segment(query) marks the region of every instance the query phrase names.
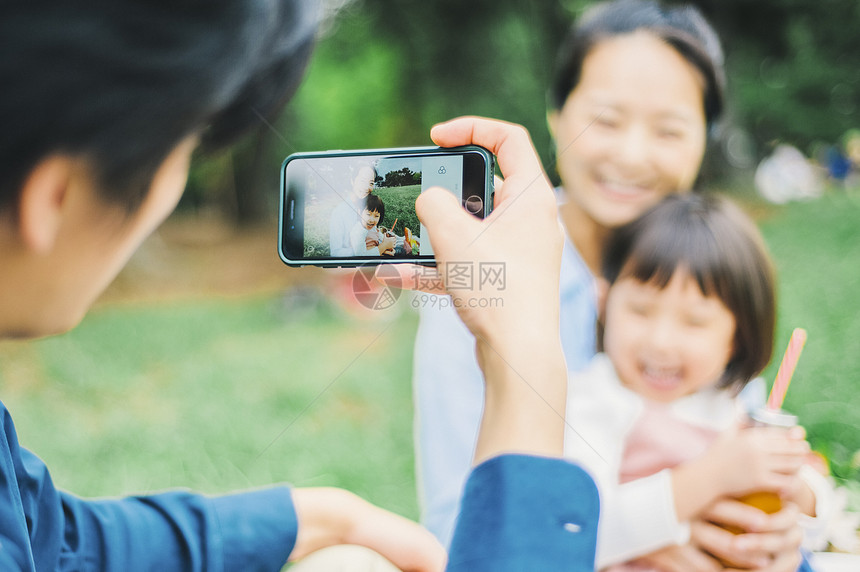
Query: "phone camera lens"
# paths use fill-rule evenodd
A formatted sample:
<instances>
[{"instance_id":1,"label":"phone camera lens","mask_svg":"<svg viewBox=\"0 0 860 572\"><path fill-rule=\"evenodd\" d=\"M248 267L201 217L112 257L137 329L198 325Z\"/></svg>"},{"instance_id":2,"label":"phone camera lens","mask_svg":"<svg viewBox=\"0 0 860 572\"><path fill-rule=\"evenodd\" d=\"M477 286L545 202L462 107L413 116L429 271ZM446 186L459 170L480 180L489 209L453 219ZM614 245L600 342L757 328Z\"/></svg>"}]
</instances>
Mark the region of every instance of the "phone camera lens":
<instances>
[{"instance_id":1,"label":"phone camera lens","mask_svg":"<svg viewBox=\"0 0 860 572\"><path fill-rule=\"evenodd\" d=\"M480 196L476 195L471 195L465 200L464 205L467 211L473 214L480 214L483 210L483 200Z\"/></svg>"}]
</instances>

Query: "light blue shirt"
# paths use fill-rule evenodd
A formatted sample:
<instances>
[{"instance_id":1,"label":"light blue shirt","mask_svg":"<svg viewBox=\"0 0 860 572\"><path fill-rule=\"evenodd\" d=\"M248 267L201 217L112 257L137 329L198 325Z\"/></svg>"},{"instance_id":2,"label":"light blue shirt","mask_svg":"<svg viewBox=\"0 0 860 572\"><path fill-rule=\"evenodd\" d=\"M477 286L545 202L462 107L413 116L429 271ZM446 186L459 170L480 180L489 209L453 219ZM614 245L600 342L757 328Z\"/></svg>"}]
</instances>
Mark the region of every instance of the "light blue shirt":
<instances>
[{"instance_id":1,"label":"light blue shirt","mask_svg":"<svg viewBox=\"0 0 860 572\"><path fill-rule=\"evenodd\" d=\"M351 232L356 224L361 221L360 212L360 208L356 200L355 204L345 199L334 208L330 219L329 234L330 255L334 257L350 257L354 255L353 249L350 238Z\"/></svg>"},{"instance_id":2,"label":"light blue shirt","mask_svg":"<svg viewBox=\"0 0 860 572\"><path fill-rule=\"evenodd\" d=\"M423 524L445 545L449 545L453 533L464 484L471 468L483 405L483 378L476 359L474 338L458 317L447 296L423 296L415 347L413 377L415 406L416 469ZM584 368L596 352L596 290L594 278L571 242L566 238L562 258L560 281L560 335L568 369L574 372Z\"/></svg>"}]
</instances>

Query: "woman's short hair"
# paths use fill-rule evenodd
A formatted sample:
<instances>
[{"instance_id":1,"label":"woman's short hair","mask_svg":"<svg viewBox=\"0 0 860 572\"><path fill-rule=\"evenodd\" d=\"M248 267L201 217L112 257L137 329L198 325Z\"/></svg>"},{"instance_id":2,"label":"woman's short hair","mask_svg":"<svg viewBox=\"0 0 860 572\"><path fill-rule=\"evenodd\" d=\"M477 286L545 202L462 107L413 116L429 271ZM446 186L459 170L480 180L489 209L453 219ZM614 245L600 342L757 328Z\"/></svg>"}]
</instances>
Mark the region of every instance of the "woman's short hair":
<instances>
[{"instance_id":1,"label":"woman's short hair","mask_svg":"<svg viewBox=\"0 0 860 572\"><path fill-rule=\"evenodd\" d=\"M702 74L705 82L704 95L704 109L706 121L712 133L721 116L724 106L725 77L723 52L717 34L698 10L692 6L683 6L664 8L654 0L614 0L591 6L574 25L563 42L557 54L552 82L548 95L549 107L557 110L563 107L569 95L579 83L584 62L591 49L602 40L639 31L646 31L665 41Z\"/></svg>"},{"instance_id":2,"label":"woman's short hair","mask_svg":"<svg viewBox=\"0 0 860 572\"><path fill-rule=\"evenodd\" d=\"M205 146L221 147L279 108L296 88L308 60L319 16L311 0L192 0L33 0L25 2L4 2L0 11L0 126L0 210L16 203L23 180L40 159L57 152L89 160L102 197L131 211L144 199L155 172L170 151L185 137L200 132Z\"/></svg>"}]
</instances>

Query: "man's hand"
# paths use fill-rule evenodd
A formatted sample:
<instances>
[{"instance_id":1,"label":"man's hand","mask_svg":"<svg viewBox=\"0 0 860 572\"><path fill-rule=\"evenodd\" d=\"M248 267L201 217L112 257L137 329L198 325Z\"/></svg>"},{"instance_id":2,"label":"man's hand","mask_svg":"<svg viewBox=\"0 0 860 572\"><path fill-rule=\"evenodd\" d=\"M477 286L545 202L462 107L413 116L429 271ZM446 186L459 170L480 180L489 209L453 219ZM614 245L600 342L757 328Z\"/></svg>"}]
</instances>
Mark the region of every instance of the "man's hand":
<instances>
[{"instance_id":1,"label":"man's hand","mask_svg":"<svg viewBox=\"0 0 860 572\"><path fill-rule=\"evenodd\" d=\"M448 264L468 265L477 273L483 263L505 268L505 288L485 292L477 279L468 288L450 287L449 291L461 318L476 337L478 360L486 378L486 402L475 457L476 463L505 451L557 456L562 453L563 429L566 388L566 369L559 339L559 303L558 288L563 235L557 215L555 196L524 128L508 123L478 118L461 118L434 127L430 135L439 146L450 147L471 144L481 145L495 154L505 182L495 192L495 209L486 219L479 220L467 213L453 193L440 188L431 188L421 194L416 203L418 216L427 229L443 282ZM481 304L480 298L489 296L500 299L501 303Z\"/></svg>"},{"instance_id":2,"label":"man's hand","mask_svg":"<svg viewBox=\"0 0 860 572\"><path fill-rule=\"evenodd\" d=\"M344 490L335 488L297 488L292 491L294 504L299 523L296 544L290 556L290 561L298 560L317 550L334 545L347 544L363 546L373 550L390 561L401 570L409 572L437 572L443 570L447 559L445 550L432 534L418 524L400 516L375 506Z\"/></svg>"}]
</instances>

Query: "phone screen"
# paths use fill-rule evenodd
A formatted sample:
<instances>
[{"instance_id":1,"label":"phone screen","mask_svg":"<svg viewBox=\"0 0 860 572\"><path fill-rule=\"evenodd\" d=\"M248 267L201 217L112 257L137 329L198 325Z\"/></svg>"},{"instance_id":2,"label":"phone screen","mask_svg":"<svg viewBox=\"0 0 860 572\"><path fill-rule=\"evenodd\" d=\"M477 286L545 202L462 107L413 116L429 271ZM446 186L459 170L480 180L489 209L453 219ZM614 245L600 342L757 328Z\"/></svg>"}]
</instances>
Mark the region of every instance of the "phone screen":
<instances>
[{"instance_id":1,"label":"phone screen","mask_svg":"<svg viewBox=\"0 0 860 572\"><path fill-rule=\"evenodd\" d=\"M281 257L286 263L299 265L348 266L358 264L433 261L433 252L426 228L419 222L415 209L415 202L421 192L436 185L445 188L460 198L464 207L475 216L482 217L488 212L488 182L492 180L492 161L485 150L420 149L309 154L292 155L284 164L281 215Z\"/></svg>"}]
</instances>

